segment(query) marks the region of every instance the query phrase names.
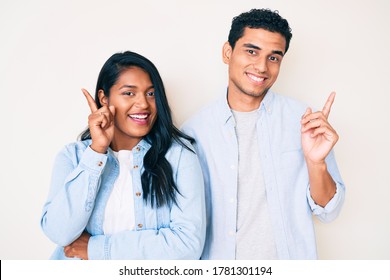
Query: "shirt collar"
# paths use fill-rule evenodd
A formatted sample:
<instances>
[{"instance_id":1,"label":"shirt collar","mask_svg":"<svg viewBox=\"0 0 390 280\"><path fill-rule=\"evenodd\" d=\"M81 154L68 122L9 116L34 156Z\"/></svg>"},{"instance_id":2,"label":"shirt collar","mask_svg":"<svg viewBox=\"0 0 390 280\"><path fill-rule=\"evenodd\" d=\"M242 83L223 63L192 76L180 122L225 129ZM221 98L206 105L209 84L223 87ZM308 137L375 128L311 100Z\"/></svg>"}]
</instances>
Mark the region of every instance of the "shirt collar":
<instances>
[{"instance_id":1,"label":"shirt collar","mask_svg":"<svg viewBox=\"0 0 390 280\"><path fill-rule=\"evenodd\" d=\"M150 144L144 139L142 139L133 149L133 151L138 151L143 150L148 151L150 149L151 145L152 144ZM112 155L113 156L114 156L114 152L109 146L108 149L108 153Z\"/></svg>"},{"instance_id":2,"label":"shirt collar","mask_svg":"<svg viewBox=\"0 0 390 280\"><path fill-rule=\"evenodd\" d=\"M264 109L266 113L271 114L272 114L272 107L275 95L271 90L269 90L263 99L260 105L260 109L262 110Z\"/></svg>"},{"instance_id":3,"label":"shirt collar","mask_svg":"<svg viewBox=\"0 0 390 280\"><path fill-rule=\"evenodd\" d=\"M227 90L226 92L218 101L218 109L219 111L217 115L218 116L220 117L220 121L224 124L226 124L230 122L231 121L235 122L234 119L232 112L227 100ZM265 110L266 113L271 114L272 114L272 106L274 99L275 94L270 90L269 90L262 101L260 105L260 110Z\"/></svg>"},{"instance_id":4,"label":"shirt collar","mask_svg":"<svg viewBox=\"0 0 390 280\"><path fill-rule=\"evenodd\" d=\"M228 103L227 96L227 90L226 92L218 101L218 108L219 112L217 112L217 116L220 117L220 121L224 124L230 123L228 122L232 120L234 123L234 120L230 107Z\"/></svg>"}]
</instances>

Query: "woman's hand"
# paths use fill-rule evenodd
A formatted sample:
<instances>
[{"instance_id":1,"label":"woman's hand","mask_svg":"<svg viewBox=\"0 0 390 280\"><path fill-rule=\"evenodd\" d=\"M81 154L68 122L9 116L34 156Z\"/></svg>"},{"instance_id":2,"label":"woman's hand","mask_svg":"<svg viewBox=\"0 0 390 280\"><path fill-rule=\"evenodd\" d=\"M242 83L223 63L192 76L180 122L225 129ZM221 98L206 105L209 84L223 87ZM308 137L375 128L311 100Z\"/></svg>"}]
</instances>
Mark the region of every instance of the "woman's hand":
<instances>
[{"instance_id":1,"label":"woman's hand","mask_svg":"<svg viewBox=\"0 0 390 280\"><path fill-rule=\"evenodd\" d=\"M70 244L64 247L64 252L66 257L71 258L80 258L83 260L88 260L88 243L91 236L88 232L83 232L80 237Z\"/></svg>"},{"instance_id":2,"label":"woman's hand","mask_svg":"<svg viewBox=\"0 0 390 280\"><path fill-rule=\"evenodd\" d=\"M95 101L86 89L82 89L83 94L86 98L91 111L91 113L88 118L88 124L92 140L91 148L95 151L99 153L105 154L113 138L114 134L114 123L115 109L113 106L103 105L99 110Z\"/></svg>"}]
</instances>

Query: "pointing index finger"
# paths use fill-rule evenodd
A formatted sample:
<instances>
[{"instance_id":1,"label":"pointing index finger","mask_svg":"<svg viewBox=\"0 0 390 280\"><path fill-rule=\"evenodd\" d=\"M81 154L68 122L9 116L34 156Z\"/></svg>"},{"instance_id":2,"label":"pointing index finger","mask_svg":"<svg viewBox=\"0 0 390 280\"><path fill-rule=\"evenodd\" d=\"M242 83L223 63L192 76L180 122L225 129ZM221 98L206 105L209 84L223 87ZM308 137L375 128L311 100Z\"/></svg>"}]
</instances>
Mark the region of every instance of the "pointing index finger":
<instances>
[{"instance_id":1,"label":"pointing index finger","mask_svg":"<svg viewBox=\"0 0 390 280\"><path fill-rule=\"evenodd\" d=\"M326 118L328 118L328 117L330 113L331 108L335 98L336 93L334 92L332 92L329 96L324 106L322 111Z\"/></svg>"},{"instance_id":2,"label":"pointing index finger","mask_svg":"<svg viewBox=\"0 0 390 280\"><path fill-rule=\"evenodd\" d=\"M98 110L98 108L95 101L88 91L87 90L82 88L83 89L81 89L83 93L87 100L89 106L92 113Z\"/></svg>"}]
</instances>

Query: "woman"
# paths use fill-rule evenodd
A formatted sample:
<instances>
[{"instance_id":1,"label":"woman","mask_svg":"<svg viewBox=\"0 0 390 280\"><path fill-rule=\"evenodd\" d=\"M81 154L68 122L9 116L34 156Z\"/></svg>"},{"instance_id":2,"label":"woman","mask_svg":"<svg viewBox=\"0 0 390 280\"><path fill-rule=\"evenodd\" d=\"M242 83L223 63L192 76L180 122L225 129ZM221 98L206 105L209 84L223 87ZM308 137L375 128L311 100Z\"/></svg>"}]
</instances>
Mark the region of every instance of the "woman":
<instances>
[{"instance_id":1,"label":"woman","mask_svg":"<svg viewBox=\"0 0 390 280\"><path fill-rule=\"evenodd\" d=\"M67 145L59 154L55 161L48 199L44 206L41 222L42 230L58 246L51 259L199 259L203 248L205 233L205 210L203 178L198 160L190 143L192 139L178 130L173 124L162 80L155 66L146 58L138 54L128 51L112 55L104 65L99 75L94 100L86 90L82 90L91 110L88 121L89 128L81 134L81 141Z\"/></svg>"}]
</instances>

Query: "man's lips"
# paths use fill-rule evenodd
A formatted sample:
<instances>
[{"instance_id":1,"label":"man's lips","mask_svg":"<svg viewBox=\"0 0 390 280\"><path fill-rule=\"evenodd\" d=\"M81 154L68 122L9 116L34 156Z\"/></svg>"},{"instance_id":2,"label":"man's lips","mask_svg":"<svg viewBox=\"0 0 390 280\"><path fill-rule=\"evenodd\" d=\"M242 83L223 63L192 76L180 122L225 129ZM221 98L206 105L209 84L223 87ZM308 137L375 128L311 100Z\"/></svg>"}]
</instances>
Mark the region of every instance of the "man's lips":
<instances>
[{"instance_id":1,"label":"man's lips","mask_svg":"<svg viewBox=\"0 0 390 280\"><path fill-rule=\"evenodd\" d=\"M262 77L255 75L251 73L246 73L246 74L249 78L250 79L254 82L256 83L260 83L264 82L267 78L266 77Z\"/></svg>"}]
</instances>

